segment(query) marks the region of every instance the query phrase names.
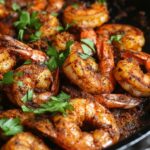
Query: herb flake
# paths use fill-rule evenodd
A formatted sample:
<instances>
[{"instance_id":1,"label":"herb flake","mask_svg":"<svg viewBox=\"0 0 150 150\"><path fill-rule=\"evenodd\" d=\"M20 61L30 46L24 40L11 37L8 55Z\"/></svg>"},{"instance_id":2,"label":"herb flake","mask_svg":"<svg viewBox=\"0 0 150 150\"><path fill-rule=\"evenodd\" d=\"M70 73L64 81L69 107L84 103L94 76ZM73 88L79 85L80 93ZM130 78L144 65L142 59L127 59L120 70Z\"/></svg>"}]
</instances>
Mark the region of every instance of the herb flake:
<instances>
[{"instance_id":1,"label":"herb flake","mask_svg":"<svg viewBox=\"0 0 150 150\"><path fill-rule=\"evenodd\" d=\"M23 96L21 100L25 103L28 101L31 101L33 98L33 90L31 89L30 88L24 96Z\"/></svg>"},{"instance_id":2,"label":"herb flake","mask_svg":"<svg viewBox=\"0 0 150 150\"><path fill-rule=\"evenodd\" d=\"M23 131L23 128L21 124L20 126L20 119L18 118L9 118L11 119L6 118L2 118L1 120L0 118L0 127L4 134L4 135L9 136L14 135Z\"/></svg>"},{"instance_id":3,"label":"herb flake","mask_svg":"<svg viewBox=\"0 0 150 150\"><path fill-rule=\"evenodd\" d=\"M65 115L66 114L66 110L72 110L73 108L71 104L70 105L68 101L70 98L71 97L67 94L63 92L61 92L58 96L54 97L56 96L52 96L49 101L41 105L39 108L35 109L29 108L24 105L22 106L22 110L25 112L31 112L36 114L40 114L48 112L52 113L56 113L59 112Z\"/></svg>"}]
</instances>

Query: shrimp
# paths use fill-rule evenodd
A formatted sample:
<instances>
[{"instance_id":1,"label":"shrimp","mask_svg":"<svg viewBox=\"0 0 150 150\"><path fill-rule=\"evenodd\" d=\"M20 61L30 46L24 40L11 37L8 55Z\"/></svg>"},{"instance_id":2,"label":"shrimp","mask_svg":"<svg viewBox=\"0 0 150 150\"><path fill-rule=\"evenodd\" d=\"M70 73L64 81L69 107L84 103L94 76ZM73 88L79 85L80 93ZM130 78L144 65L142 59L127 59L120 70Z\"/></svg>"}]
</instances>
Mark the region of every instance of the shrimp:
<instances>
[{"instance_id":1,"label":"shrimp","mask_svg":"<svg viewBox=\"0 0 150 150\"><path fill-rule=\"evenodd\" d=\"M0 19L7 17L9 15L9 11L7 9L4 4L0 4Z\"/></svg>"},{"instance_id":2,"label":"shrimp","mask_svg":"<svg viewBox=\"0 0 150 150\"><path fill-rule=\"evenodd\" d=\"M71 52L70 54L65 61L63 65L63 70L65 74L70 80L72 82L78 86L83 90L89 93L94 94L110 93L113 91L114 87L113 71L114 67L114 61L113 50L111 44L106 41L109 39L105 38L101 40L102 39L97 39L98 38L96 37L90 37L91 40L96 38L97 40L96 41L97 52L99 60L99 66L92 57L90 57L86 59L85 60L80 57L79 53L82 53L83 51L80 43L75 43L71 48ZM87 30L88 33L90 31L88 30ZM85 32L87 31L86 30L84 31Z\"/></svg>"},{"instance_id":3,"label":"shrimp","mask_svg":"<svg viewBox=\"0 0 150 150\"><path fill-rule=\"evenodd\" d=\"M4 74L9 71L13 69L16 63L16 55L18 54L23 59L28 60L26 59L31 60L36 63L42 64L48 60L48 59L47 55L43 52L38 50L34 50L25 44L21 42L16 40L11 37L4 35L0 35L0 79L2 79Z\"/></svg>"},{"instance_id":4,"label":"shrimp","mask_svg":"<svg viewBox=\"0 0 150 150\"><path fill-rule=\"evenodd\" d=\"M128 109L133 108L137 106L141 103L141 99L136 98L122 94L104 94L100 95L94 95L95 100L101 104L107 107L108 108L117 108Z\"/></svg>"},{"instance_id":5,"label":"shrimp","mask_svg":"<svg viewBox=\"0 0 150 150\"><path fill-rule=\"evenodd\" d=\"M128 109L133 108L137 106L142 102L140 98L137 98L133 97L123 94L106 94L92 95L83 91L75 89L71 86L66 86L66 85L62 87L63 91L64 91L69 94L72 98L81 97L87 99L89 99L94 100L108 108L115 108Z\"/></svg>"},{"instance_id":6,"label":"shrimp","mask_svg":"<svg viewBox=\"0 0 150 150\"><path fill-rule=\"evenodd\" d=\"M50 117L49 115L45 116L38 116L38 118L37 119L35 114L29 113L24 113L18 110L10 110L0 113L0 118L12 118L19 117L21 121L21 124L31 129L35 129L33 130L41 133L45 136L52 140L56 143L61 147L65 149L74 150L78 149L91 150L98 150L102 148L105 148L115 143L119 140L120 135L118 127L114 118L112 114L103 106L97 102L87 99L77 98L75 99L71 99L69 103L73 106L73 110L68 111L66 116L62 115L55 115ZM90 124L90 126L94 128L93 129L92 131L86 131L82 128L84 128L84 123Z\"/></svg>"},{"instance_id":7,"label":"shrimp","mask_svg":"<svg viewBox=\"0 0 150 150\"><path fill-rule=\"evenodd\" d=\"M42 33L41 38L50 38L58 33L58 28L60 25L59 20L57 19L58 18L50 14L39 14L40 22L41 20L42 25L39 31Z\"/></svg>"},{"instance_id":8,"label":"shrimp","mask_svg":"<svg viewBox=\"0 0 150 150\"><path fill-rule=\"evenodd\" d=\"M41 11L45 9L47 5L47 0L33 0L31 6L30 5L29 10L34 11Z\"/></svg>"},{"instance_id":9,"label":"shrimp","mask_svg":"<svg viewBox=\"0 0 150 150\"><path fill-rule=\"evenodd\" d=\"M23 132L21 133L20 133L12 137L2 148L2 150L50 150L50 148L48 148L42 140L31 133L29 132Z\"/></svg>"},{"instance_id":10,"label":"shrimp","mask_svg":"<svg viewBox=\"0 0 150 150\"><path fill-rule=\"evenodd\" d=\"M122 36L120 40L118 41L112 41L113 43L113 47L114 45L117 49L122 50L130 50L141 51L143 46L145 43L145 41L143 33L141 30L135 27L127 25L117 24L106 24L99 28L96 32L98 34L99 38L103 38L104 36L109 38L110 41L111 37L111 36L116 35L120 35Z\"/></svg>"},{"instance_id":11,"label":"shrimp","mask_svg":"<svg viewBox=\"0 0 150 150\"><path fill-rule=\"evenodd\" d=\"M0 35L0 47L2 47L11 52L12 53L14 53L20 55L22 59L26 59L24 60L28 59L32 60L34 62L39 63L43 63L48 60L48 59L47 55L43 52L39 50L34 50L25 44L17 40L16 40L9 36L4 35Z\"/></svg>"},{"instance_id":12,"label":"shrimp","mask_svg":"<svg viewBox=\"0 0 150 150\"><path fill-rule=\"evenodd\" d=\"M132 51L128 52L124 52L127 54L131 54L126 56L130 57L119 61L115 69L114 70L114 74L115 78L117 81L121 86L121 87L127 91L132 95L138 97L145 97L150 96L150 76L149 69L147 73L145 73L141 70L140 66L141 62L143 62L142 66L143 65L150 69L149 61L150 59L150 55L142 52L135 52ZM147 60L148 62L148 63L146 62Z\"/></svg>"},{"instance_id":13,"label":"shrimp","mask_svg":"<svg viewBox=\"0 0 150 150\"><path fill-rule=\"evenodd\" d=\"M47 101L52 95L57 94L58 90L58 69L55 74L52 74L48 68L42 65L32 64L28 65L23 65L15 70L14 75L14 83L8 86L5 90L10 92L7 92L7 95L11 101L15 104L19 106L22 106L23 104L30 105L34 105L32 106L39 105ZM23 99L25 98L29 91L32 91L31 98L29 101L28 98ZM20 72L21 74L21 75L19 74Z\"/></svg>"},{"instance_id":14,"label":"shrimp","mask_svg":"<svg viewBox=\"0 0 150 150\"><path fill-rule=\"evenodd\" d=\"M5 48L0 48L0 79L4 78L3 77L3 73L4 74L9 71L12 70L16 63L16 59L15 56L14 56L8 52Z\"/></svg>"},{"instance_id":15,"label":"shrimp","mask_svg":"<svg viewBox=\"0 0 150 150\"><path fill-rule=\"evenodd\" d=\"M21 123L21 124L27 120L31 118L34 118L34 114L30 113L25 113L18 109L11 109L6 111L0 112L0 118L19 118Z\"/></svg>"},{"instance_id":16,"label":"shrimp","mask_svg":"<svg viewBox=\"0 0 150 150\"><path fill-rule=\"evenodd\" d=\"M4 35L8 35L12 37L15 36L15 32L12 24L7 22L8 23L4 22L0 22L0 34Z\"/></svg>"},{"instance_id":17,"label":"shrimp","mask_svg":"<svg viewBox=\"0 0 150 150\"><path fill-rule=\"evenodd\" d=\"M38 120L34 119L30 119L25 122L26 126L30 128L36 129L55 142L61 147L67 150L100 150L101 148L105 148L115 143L119 140L119 131L114 118L112 114L104 107L98 103L94 101L89 100L87 99L78 98L70 100L70 104L72 105L74 109L70 111L68 111L66 116L61 115L57 115L53 116L49 120L47 119L42 119ZM85 131L83 128L85 122L90 125L94 128L91 132L89 131Z\"/></svg>"},{"instance_id":18,"label":"shrimp","mask_svg":"<svg viewBox=\"0 0 150 150\"><path fill-rule=\"evenodd\" d=\"M59 51L63 51L66 50L66 43L69 41L74 41L75 39L73 35L67 32L63 32L59 33L54 37L52 41L52 45Z\"/></svg>"},{"instance_id":19,"label":"shrimp","mask_svg":"<svg viewBox=\"0 0 150 150\"><path fill-rule=\"evenodd\" d=\"M64 11L63 18L64 16L64 22L67 24L72 24L79 27L84 28L93 28L101 26L104 23L108 21L109 17L109 16L106 4L101 4L97 2L93 4L90 7L86 8L86 6L81 4L79 4L77 8L75 8L71 5L67 7Z\"/></svg>"},{"instance_id":20,"label":"shrimp","mask_svg":"<svg viewBox=\"0 0 150 150\"><path fill-rule=\"evenodd\" d=\"M63 7L65 3L65 1L63 0L48 0L48 5L46 11L49 12L59 12Z\"/></svg>"}]
</instances>

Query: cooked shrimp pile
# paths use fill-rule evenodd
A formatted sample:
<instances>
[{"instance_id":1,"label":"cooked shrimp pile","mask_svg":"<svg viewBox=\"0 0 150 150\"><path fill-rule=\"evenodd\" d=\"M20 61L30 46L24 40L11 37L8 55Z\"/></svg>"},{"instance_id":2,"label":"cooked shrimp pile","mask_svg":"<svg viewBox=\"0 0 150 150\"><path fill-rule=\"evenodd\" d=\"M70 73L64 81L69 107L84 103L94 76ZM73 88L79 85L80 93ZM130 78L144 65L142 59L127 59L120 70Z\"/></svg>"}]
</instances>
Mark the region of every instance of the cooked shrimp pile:
<instances>
[{"instance_id":1,"label":"cooked shrimp pile","mask_svg":"<svg viewBox=\"0 0 150 150\"><path fill-rule=\"evenodd\" d=\"M47 145L43 142L45 138L60 147L66 150L97 150L104 149L116 143L122 139L122 135L118 119L112 112L113 108L126 111L137 107L144 102L142 97L150 97L150 55L142 51L145 41L143 32L139 29L130 25L116 24L107 24L110 18L107 3L103 0L98 0L92 3L78 2L70 2L63 0L0 0L0 67L1 105L2 109L0 113L0 137L4 144L1 147L2 150L48 150L52 149L51 144ZM73 89L85 94L75 94ZM67 85L71 85L72 89L63 88Z\"/></svg>"}]
</instances>

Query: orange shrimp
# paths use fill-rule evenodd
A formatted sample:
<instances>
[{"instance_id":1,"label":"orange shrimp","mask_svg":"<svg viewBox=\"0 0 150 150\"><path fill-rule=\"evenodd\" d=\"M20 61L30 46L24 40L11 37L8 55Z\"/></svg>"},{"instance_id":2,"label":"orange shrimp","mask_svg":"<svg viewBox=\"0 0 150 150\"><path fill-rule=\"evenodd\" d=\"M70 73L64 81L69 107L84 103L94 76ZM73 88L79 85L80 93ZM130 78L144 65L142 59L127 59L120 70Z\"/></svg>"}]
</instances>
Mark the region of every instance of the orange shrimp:
<instances>
[{"instance_id":1,"label":"orange shrimp","mask_svg":"<svg viewBox=\"0 0 150 150\"><path fill-rule=\"evenodd\" d=\"M113 46L120 50L130 50L141 51L142 49L142 47L145 43L145 41L143 33L141 30L135 27L127 25L117 24L106 24L99 28L98 29L96 32L98 34L99 38L107 37L108 39L108 43L111 39L111 36L114 36L121 35L121 38L118 40L117 41L115 40L112 41Z\"/></svg>"},{"instance_id":2,"label":"orange shrimp","mask_svg":"<svg viewBox=\"0 0 150 150\"><path fill-rule=\"evenodd\" d=\"M142 52L126 51L125 51L123 55L124 57L128 57L126 59L119 61L114 71L114 74L115 78L122 88L129 92L130 94L134 96L141 97L150 96L150 72L149 74L150 68L149 62L150 58L150 55ZM140 64L145 66L148 72L146 73L143 72L140 67Z\"/></svg>"},{"instance_id":3,"label":"orange shrimp","mask_svg":"<svg viewBox=\"0 0 150 150\"><path fill-rule=\"evenodd\" d=\"M114 59L113 52L111 44L107 42L109 40L107 39L102 39L102 40L96 37L95 36L95 34L93 34L93 31L86 30L82 31L87 33L82 33L82 35L86 35L87 36L90 32L95 37L90 37L91 40L96 39L97 54L99 59L99 67L93 58L91 57L85 60L80 57L79 52L83 52L82 47L81 49L81 44L77 43L74 44L71 48L71 52L69 56L67 58L63 65L63 70L65 74L70 80L72 82L78 86L83 90L89 93L94 94L109 93L113 91L114 87L114 81L113 77L112 72L114 68Z\"/></svg>"},{"instance_id":4,"label":"orange shrimp","mask_svg":"<svg viewBox=\"0 0 150 150\"><path fill-rule=\"evenodd\" d=\"M75 8L71 5L67 7L64 11L64 15L63 13L64 18L64 22L67 24L72 24L79 27L84 28L94 28L100 26L109 20L109 15L106 4L101 4L97 2L93 4L90 7L86 8L86 6L81 4L76 8Z\"/></svg>"}]
</instances>

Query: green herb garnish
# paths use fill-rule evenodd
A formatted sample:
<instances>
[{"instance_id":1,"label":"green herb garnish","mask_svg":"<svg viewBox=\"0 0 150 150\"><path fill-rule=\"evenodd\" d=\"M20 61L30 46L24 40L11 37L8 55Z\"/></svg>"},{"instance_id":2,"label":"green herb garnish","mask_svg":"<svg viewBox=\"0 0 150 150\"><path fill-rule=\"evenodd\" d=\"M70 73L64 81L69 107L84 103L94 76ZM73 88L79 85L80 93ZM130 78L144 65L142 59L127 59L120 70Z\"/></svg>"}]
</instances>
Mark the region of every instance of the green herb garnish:
<instances>
[{"instance_id":1,"label":"green herb garnish","mask_svg":"<svg viewBox=\"0 0 150 150\"><path fill-rule=\"evenodd\" d=\"M40 39L42 34L40 31L37 31L37 33L36 31L34 35L33 33L30 37L30 41L32 42L36 41Z\"/></svg>"},{"instance_id":2,"label":"green herb garnish","mask_svg":"<svg viewBox=\"0 0 150 150\"><path fill-rule=\"evenodd\" d=\"M75 3L71 5L73 6L72 7L76 9L80 6L76 3Z\"/></svg>"},{"instance_id":3,"label":"green herb garnish","mask_svg":"<svg viewBox=\"0 0 150 150\"><path fill-rule=\"evenodd\" d=\"M21 100L25 103L28 101L31 101L33 98L33 90L31 89L29 89L26 94L25 94Z\"/></svg>"},{"instance_id":4,"label":"green herb garnish","mask_svg":"<svg viewBox=\"0 0 150 150\"><path fill-rule=\"evenodd\" d=\"M13 3L12 5L12 9L15 11L21 11L21 7L16 3Z\"/></svg>"},{"instance_id":5,"label":"green herb garnish","mask_svg":"<svg viewBox=\"0 0 150 150\"><path fill-rule=\"evenodd\" d=\"M0 0L0 4L5 4L5 0Z\"/></svg>"},{"instance_id":6,"label":"green herb garnish","mask_svg":"<svg viewBox=\"0 0 150 150\"><path fill-rule=\"evenodd\" d=\"M123 34L118 34L116 35L112 35L110 38L109 43L116 42L120 42L121 38L122 40Z\"/></svg>"},{"instance_id":7,"label":"green herb garnish","mask_svg":"<svg viewBox=\"0 0 150 150\"><path fill-rule=\"evenodd\" d=\"M26 60L24 63L24 65L27 65L32 63L32 61L30 60Z\"/></svg>"},{"instance_id":8,"label":"green herb garnish","mask_svg":"<svg viewBox=\"0 0 150 150\"><path fill-rule=\"evenodd\" d=\"M20 119L18 118L13 118L9 119L7 118L3 118L1 119L0 120L0 127L4 134L4 135L9 136L14 135L23 131L23 128L20 124Z\"/></svg>"},{"instance_id":9,"label":"green herb garnish","mask_svg":"<svg viewBox=\"0 0 150 150\"><path fill-rule=\"evenodd\" d=\"M83 48L83 53L79 53L79 55L82 59L86 59L92 55L93 53L94 51L95 53L95 49L93 41L89 39L81 39L82 45L81 43L82 50Z\"/></svg>"},{"instance_id":10,"label":"green herb garnish","mask_svg":"<svg viewBox=\"0 0 150 150\"><path fill-rule=\"evenodd\" d=\"M18 81L17 84L19 87L23 87L23 82L22 81Z\"/></svg>"},{"instance_id":11,"label":"green herb garnish","mask_svg":"<svg viewBox=\"0 0 150 150\"><path fill-rule=\"evenodd\" d=\"M30 16L29 12L25 11L19 11L19 16L20 16L18 21L15 22L14 25L18 30L18 38L19 40L23 40L23 39L25 32L26 32L30 29L32 29L36 31L30 36L30 40L32 41L36 41L36 40L40 39L41 35L41 32L39 30L41 26L41 25L40 21L38 17L38 13L37 12L33 12ZM16 7L15 8L16 10Z\"/></svg>"},{"instance_id":12,"label":"green herb garnish","mask_svg":"<svg viewBox=\"0 0 150 150\"><path fill-rule=\"evenodd\" d=\"M66 31L71 27L72 27L73 24L66 24L66 26L65 27L61 26L59 26L57 27L57 31L62 32L62 31Z\"/></svg>"},{"instance_id":13,"label":"green herb garnish","mask_svg":"<svg viewBox=\"0 0 150 150\"><path fill-rule=\"evenodd\" d=\"M32 112L36 114L40 114L48 112L52 113L56 113L59 112L63 114L66 114L66 110L70 110L74 108L70 105L72 104L69 104L68 100L70 99L70 96L63 92L60 93L60 94L55 97L56 96L52 96L49 101L41 105L39 108L35 109L29 108L24 105L22 106L22 110L25 112Z\"/></svg>"},{"instance_id":14,"label":"green herb garnish","mask_svg":"<svg viewBox=\"0 0 150 150\"><path fill-rule=\"evenodd\" d=\"M3 75L3 78L1 82L3 84L12 84L14 81L14 75L13 71L10 71L6 73Z\"/></svg>"},{"instance_id":15,"label":"green herb garnish","mask_svg":"<svg viewBox=\"0 0 150 150\"><path fill-rule=\"evenodd\" d=\"M59 16L58 15L58 13L54 12L52 12L51 15L55 17Z\"/></svg>"},{"instance_id":16,"label":"green herb garnish","mask_svg":"<svg viewBox=\"0 0 150 150\"><path fill-rule=\"evenodd\" d=\"M106 0L97 0L98 3L102 4L106 3Z\"/></svg>"},{"instance_id":17,"label":"green herb garnish","mask_svg":"<svg viewBox=\"0 0 150 150\"><path fill-rule=\"evenodd\" d=\"M15 76L20 77L22 77L24 74L24 72L20 71L18 72L17 73L16 71Z\"/></svg>"},{"instance_id":18,"label":"green herb garnish","mask_svg":"<svg viewBox=\"0 0 150 150\"><path fill-rule=\"evenodd\" d=\"M49 67L48 68L53 71L54 70L59 67L61 67L68 55L69 55L70 51L70 47L73 43L73 41L68 41L66 44L66 50L63 52L59 53L56 49L55 47L49 47L47 51L47 55L51 57L50 58L45 64Z\"/></svg>"}]
</instances>

